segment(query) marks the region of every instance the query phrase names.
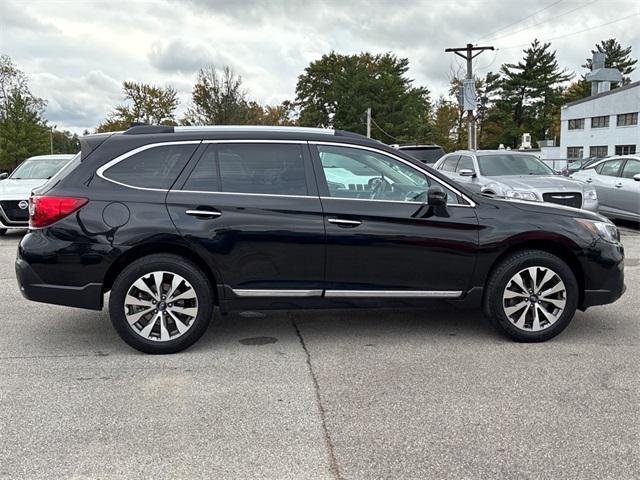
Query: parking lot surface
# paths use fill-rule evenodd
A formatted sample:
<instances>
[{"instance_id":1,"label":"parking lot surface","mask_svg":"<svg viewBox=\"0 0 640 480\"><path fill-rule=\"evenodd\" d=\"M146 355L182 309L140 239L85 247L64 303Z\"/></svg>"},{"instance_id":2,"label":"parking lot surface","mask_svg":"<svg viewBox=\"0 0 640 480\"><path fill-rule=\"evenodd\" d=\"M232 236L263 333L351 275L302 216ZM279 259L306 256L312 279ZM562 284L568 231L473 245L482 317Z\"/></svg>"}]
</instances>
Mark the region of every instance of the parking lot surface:
<instances>
[{"instance_id":1,"label":"parking lot surface","mask_svg":"<svg viewBox=\"0 0 640 480\"><path fill-rule=\"evenodd\" d=\"M379 310L307 312L237 313L220 318L196 345L181 354L151 357L132 350L113 331L107 314L34 303L24 300L16 287L13 261L21 233L0 237L0 478L303 478L307 479L428 478L593 478L630 479L640 477L640 232L623 226L628 292L617 303L580 312L562 335L544 344L517 344L503 338L484 321L480 313L439 306L425 311Z\"/></svg>"}]
</instances>

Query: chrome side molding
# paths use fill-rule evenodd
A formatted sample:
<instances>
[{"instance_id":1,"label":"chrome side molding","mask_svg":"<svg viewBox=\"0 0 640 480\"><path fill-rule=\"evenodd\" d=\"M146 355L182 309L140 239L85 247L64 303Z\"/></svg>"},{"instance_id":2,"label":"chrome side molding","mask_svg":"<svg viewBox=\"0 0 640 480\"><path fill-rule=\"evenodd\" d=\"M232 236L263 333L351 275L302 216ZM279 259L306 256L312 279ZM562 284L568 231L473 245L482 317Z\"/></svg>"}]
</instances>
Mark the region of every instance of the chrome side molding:
<instances>
[{"instance_id":1,"label":"chrome side molding","mask_svg":"<svg viewBox=\"0 0 640 480\"><path fill-rule=\"evenodd\" d=\"M281 290L267 289L231 289L237 297L268 298L318 297L335 298L431 298L436 299L459 298L463 296L463 291L434 291L412 290L328 290L314 289L310 290L292 289Z\"/></svg>"}]
</instances>

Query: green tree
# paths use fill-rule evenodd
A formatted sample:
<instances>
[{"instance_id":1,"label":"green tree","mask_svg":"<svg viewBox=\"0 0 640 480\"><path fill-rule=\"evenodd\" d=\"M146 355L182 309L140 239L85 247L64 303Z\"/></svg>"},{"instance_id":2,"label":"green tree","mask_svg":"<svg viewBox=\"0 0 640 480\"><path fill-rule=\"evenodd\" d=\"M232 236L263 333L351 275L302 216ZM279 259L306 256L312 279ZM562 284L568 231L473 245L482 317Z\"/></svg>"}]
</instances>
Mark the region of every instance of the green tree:
<instances>
[{"instance_id":1,"label":"green tree","mask_svg":"<svg viewBox=\"0 0 640 480\"><path fill-rule=\"evenodd\" d=\"M96 132L101 132L125 130L134 122L141 122L149 124L176 125L175 112L179 102L176 90L170 86L165 88L136 82L124 81L123 86L124 103L115 107L113 112L96 128Z\"/></svg>"},{"instance_id":2,"label":"green tree","mask_svg":"<svg viewBox=\"0 0 640 480\"><path fill-rule=\"evenodd\" d=\"M501 111L491 117L496 121L506 121L503 133L497 140L506 146L517 147L523 132L531 133L533 141L541 140L554 133L555 117L559 115L560 108L564 101L562 94L564 84L574 75L559 67L555 51L550 50L551 43L542 44L536 39L524 52L524 59L516 64L503 64L500 70L501 78L500 94L495 106Z\"/></svg>"},{"instance_id":3,"label":"green tree","mask_svg":"<svg viewBox=\"0 0 640 480\"><path fill-rule=\"evenodd\" d=\"M366 130L365 115L367 108L371 108L373 121L372 136L385 142L416 141L427 141L431 135L431 107L428 90L423 87L413 87L413 81L406 76L409 66L408 59L397 57L390 53L374 55L369 53L353 55L343 55L332 52L311 63L299 77L296 88L296 106L300 111L298 123L305 126L339 128L364 134Z\"/></svg>"},{"instance_id":4,"label":"green tree","mask_svg":"<svg viewBox=\"0 0 640 480\"><path fill-rule=\"evenodd\" d=\"M628 84L631 80L629 76L635 70L638 60L631 57L632 50L632 46L624 47L615 39L606 39L595 45L596 49L591 51L592 54L599 52L606 54L605 63L605 67L618 69L623 74L623 84ZM592 58L587 58L585 63L581 66L591 71L592 67Z\"/></svg>"},{"instance_id":5,"label":"green tree","mask_svg":"<svg viewBox=\"0 0 640 480\"><path fill-rule=\"evenodd\" d=\"M38 101L26 95L18 89L14 89L6 98L6 105L0 118L0 169L11 170L26 158L35 155L48 153L49 141L48 130L41 116L41 107Z\"/></svg>"},{"instance_id":6,"label":"green tree","mask_svg":"<svg viewBox=\"0 0 640 480\"><path fill-rule=\"evenodd\" d=\"M446 151L452 151L462 147L459 146L463 140L461 137L461 133L458 128L459 114L460 107L454 102L442 96L435 102L432 124L432 141L440 146Z\"/></svg>"},{"instance_id":7,"label":"green tree","mask_svg":"<svg viewBox=\"0 0 640 480\"><path fill-rule=\"evenodd\" d=\"M53 144L53 154L76 154L80 149L80 143L79 136L76 134L66 130L61 130L53 129L51 133Z\"/></svg>"}]
</instances>

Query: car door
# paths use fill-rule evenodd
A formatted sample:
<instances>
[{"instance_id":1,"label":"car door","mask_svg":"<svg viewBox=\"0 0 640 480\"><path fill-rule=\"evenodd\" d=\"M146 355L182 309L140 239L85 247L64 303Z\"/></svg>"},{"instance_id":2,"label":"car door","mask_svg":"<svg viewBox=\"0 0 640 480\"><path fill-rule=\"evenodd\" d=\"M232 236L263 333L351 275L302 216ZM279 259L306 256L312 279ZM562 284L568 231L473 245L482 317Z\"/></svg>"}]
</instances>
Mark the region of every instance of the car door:
<instances>
[{"instance_id":1,"label":"car door","mask_svg":"<svg viewBox=\"0 0 640 480\"><path fill-rule=\"evenodd\" d=\"M460 183L472 191L480 193L481 187L477 175L469 176L463 176L459 173L463 170L468 170L476 173L478 169L474 166L474 162L472 157L465 155L460 155L460 156L455 169L455 173L452 177L456 182Z\"/></svg>"},{"instance_id":2,"label":"car door","mask_svg":"<svg viewBox=\"0 0 640 480\"><path fill-rule=\"evenodd\" d=\"M640 219L640 181L634 180L634 176L640 174L640 160L628 158L622 168L620 176L614 186L617 190L615 195L613 207L619 213L636 219Z\"/></svg>"},{"instance_id":3,"label":"car door","mask_svg":"<svg viewBox=\"0 0 640 480\"><path fill-rule=\"evenodd\" d=\"M580 178L595 187L598 195L599 209L603 212L611 212L615 209L616 195L617 197L615 184L618 183L618 174L623 163L623 159L615 158L595 165L595 168L586 170Z\"/></svg>"},{"instance_id":4,"label":"car door","mask_svg":"<svg viewBox=\"0 0 640 480\"><path fill-rule=\"evenodd\" d=\"M369 147L316 143L311 148L324 211L327 237L326 270L327 297L458 297L467 289L474 269L478 235L478 223L474 208L452 189L446 189L449 205L436 208L425 204L428 187L440 185L434 178L407 161ZM326 181L327 177L336 178L332 170L353 164L353 174L359 175L367 189L353 189L346 185Z\"/></svg>"},{"instance_id":5,"label":"car door","mask_svg":"<svg viewBox=\"0 0 640 480\"><path fill-rule=\"evenodd\" d=\"M167 196L166 204L171 217L177 228L187 241L208 260L219 277L216 281L224 285L225 298L252 297L320 297L323 289L325 236L323 214L314 179L307 144L303 141L205 141L201 156L190 163Z\"/></svg>"}]
</instances>

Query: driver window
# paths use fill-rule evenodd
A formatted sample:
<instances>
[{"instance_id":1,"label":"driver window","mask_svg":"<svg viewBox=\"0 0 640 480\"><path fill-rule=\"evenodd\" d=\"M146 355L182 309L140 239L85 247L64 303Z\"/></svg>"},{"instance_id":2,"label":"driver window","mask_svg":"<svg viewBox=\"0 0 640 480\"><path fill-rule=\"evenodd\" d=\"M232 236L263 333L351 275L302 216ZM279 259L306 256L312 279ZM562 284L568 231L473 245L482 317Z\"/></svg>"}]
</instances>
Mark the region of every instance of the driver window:
<instances>
[{"instance_id":1,"label":"driver window","mask_svg":"<svg viewBox=\"0 0 640 480\"><path fill-rule=\"evenodd\" d=\"M403 202L425 202L429 186L435 182L421 172L391 157L366 150L344 147L318 145L318 150L330 196L338 198L381 200ZM445 188L441 187L447 192L448 202L452 204L459 203L457 195Z\"/></svg>"}]
</instances>

